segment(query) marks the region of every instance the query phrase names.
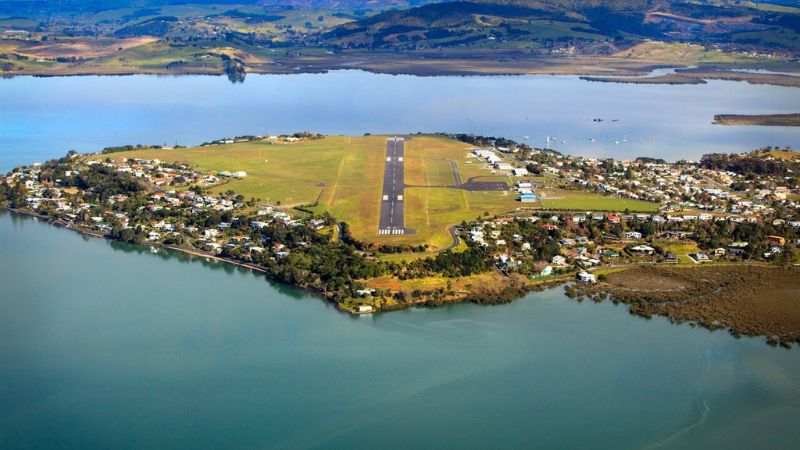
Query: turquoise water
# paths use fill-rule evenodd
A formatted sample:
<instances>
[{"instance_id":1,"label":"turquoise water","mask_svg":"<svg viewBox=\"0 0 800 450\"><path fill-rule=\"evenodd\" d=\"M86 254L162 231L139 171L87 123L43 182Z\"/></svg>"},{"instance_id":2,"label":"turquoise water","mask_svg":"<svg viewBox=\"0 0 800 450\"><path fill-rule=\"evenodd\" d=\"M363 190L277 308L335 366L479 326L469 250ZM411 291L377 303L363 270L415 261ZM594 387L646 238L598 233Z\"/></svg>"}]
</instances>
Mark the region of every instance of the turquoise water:
<instances>
[{"instance_id":1,"label":"turquoise water","mask_svg":"<svg viewBox=\"0 0 800 450\"><path fill-rule=\"evenodd\" d=\"M570 302L558 287L503 306L456 305L437 309L417 309L356 319L338 312L321 299L289 287L273 284L253 273L223 265L82 236L31 219L0 212L0 449L94 448L99 449L182 448L532 448L794 448L800 435L800 359L797 351L769 347L760 339L735 339L727 334L630 316L622 305Z\"/></svg>"},{"instance_id":2,"label":"turquoise water","mask_svg":"<svg viewBox=\"0 0 800 450\"><path fill-rule=\"evenodd\" d=\"M430 132L468 132L522 139L527 135L532 146L544 146L548 136L555 137L551 147L570 154L627 158L642 156L695 159L708 152L742 152L768 145L800 147L800 128L729 126L711 125L715 113L757 114L798 112L800 89L719 81L697 86L635 85L585 82L571 76L429 77L381 75L357 71L338 71L325 74L289 75L248 75L245 84L230 84L225 77L201 76L161 77L154 76L33 78L21 77L0 80L0 172L19 165L64 155L70 149L94 152L106 146L130 144L196 144L230 135L276 133L310 130L331 134Z\"/></svg>"}]
</instances>

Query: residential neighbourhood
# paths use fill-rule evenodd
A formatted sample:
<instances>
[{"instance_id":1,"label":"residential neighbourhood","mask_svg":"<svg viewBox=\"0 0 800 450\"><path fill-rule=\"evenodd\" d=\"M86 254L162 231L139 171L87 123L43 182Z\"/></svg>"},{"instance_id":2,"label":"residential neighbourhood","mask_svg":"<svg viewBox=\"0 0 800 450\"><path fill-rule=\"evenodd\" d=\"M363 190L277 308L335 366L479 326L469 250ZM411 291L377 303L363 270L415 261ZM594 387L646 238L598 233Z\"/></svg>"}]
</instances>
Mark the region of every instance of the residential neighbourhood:
<instances>
[{"instance_id":1,"label":"residential neighbourhood","mask_svg":"<svg viewBox=\"0 0 800 450\"><path fill-rule=\"evenodd\" d=\"M465 241L469 261L483 261L503 275L519 274L534 280L569 277L592 284L599 280L592 274L636 264L692 265L749 261L777 264L795 264L800 237L797 178L764 176L705 168L714 161L668 163L646 159L622 161L564 156L551 151L511 145L481 145L470 152L498 177L509 176L508 190L517 194L520 206L506 213L462 223L457 234ZM229 179L248 177L245 171L235 170L206 173L181 164L111 155L80 156L72 153L58 161L18 168L1 180L12 205L70 227L125 241L157 246L170 246L266 267L296 267L295 252L308 253L317 245L335 245L336 239L351 239L333 218L246 198L224 188ZM405 279L423 277L438 272L469 274L446 252L432 255L433 263L411 262L388 264L381 262L382 247L355 241L349 255L376 271ZM655 212L592 210L546 209L542 197L556 188L567 195L590 193L613 207L621 197L651 201ZM363 281L353 280L339 296L369 299ZM758 155L760 162L772 158L768 153Z\"/></svg>"}]
</instances>

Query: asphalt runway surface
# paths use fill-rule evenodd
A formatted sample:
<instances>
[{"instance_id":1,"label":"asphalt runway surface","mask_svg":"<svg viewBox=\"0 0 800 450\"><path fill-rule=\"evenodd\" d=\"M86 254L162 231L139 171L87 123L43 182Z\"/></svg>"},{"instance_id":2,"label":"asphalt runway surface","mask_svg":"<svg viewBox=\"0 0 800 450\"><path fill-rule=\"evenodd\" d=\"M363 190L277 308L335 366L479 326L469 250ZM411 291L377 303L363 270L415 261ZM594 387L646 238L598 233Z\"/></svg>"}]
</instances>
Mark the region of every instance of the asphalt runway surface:
<instances>
[{"instance_id":1,"label":"asphalt runway surface","mask_svg":"<svg viewBox=\"0 0 800 450\"><path fill-rule=\"evenodd\" d=\"M387 141L386 154L379 226L378 235L398 235L409 234L410 230L406 230L404 224L404 139L399 137L389 137Z\"/></svg>"}]
</instances>

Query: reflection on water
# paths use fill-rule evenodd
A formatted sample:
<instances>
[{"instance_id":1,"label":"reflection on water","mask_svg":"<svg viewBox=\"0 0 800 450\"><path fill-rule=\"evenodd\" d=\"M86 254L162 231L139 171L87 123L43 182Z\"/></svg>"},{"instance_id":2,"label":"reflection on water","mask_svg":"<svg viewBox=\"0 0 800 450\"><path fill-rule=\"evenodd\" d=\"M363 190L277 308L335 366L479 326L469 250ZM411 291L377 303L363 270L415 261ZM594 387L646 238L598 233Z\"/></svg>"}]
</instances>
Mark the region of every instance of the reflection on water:
<instances>
[{"instance_id":1,"label":"reflection on water","mask_svg":"<svg viewBox=\"0 0 800 450\"><path fill-rule=\"evenodd\" d=\"M159 248L155 251L149 246L131 244L112 240L104 240L104 242L114 250L140 255L145 255L165 261L172 261L184 264L200 264L206 269L233 275L249 274L260 279L264 279L267 283L269 287L284 295L297 299L307 298L313 294L283 283L273 281L262 274L243 267L213 259L200 256L192 255L171 249ZM87 239L98 239L85 235L81 235Z\"/></svg>"}]
</instances>

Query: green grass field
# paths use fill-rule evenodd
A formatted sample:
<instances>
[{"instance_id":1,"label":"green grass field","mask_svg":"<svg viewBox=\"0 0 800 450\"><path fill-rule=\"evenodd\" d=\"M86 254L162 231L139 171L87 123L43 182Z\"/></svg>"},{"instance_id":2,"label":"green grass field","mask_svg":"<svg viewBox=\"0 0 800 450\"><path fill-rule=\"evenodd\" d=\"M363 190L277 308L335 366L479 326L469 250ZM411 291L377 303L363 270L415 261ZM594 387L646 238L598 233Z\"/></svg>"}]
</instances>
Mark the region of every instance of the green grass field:
<instances>
[{"instance_id":1,"label":"green grass field","mask_svg":"<svg viewBox=\"0 0 800 450\"><path fill-rule=\"evenodd\" d=\"M249 176L240 180L233 180L213 188L215 192L232 190L248 198L255 198L265 203L293 206L317 204L314 208L319 212L327 211L350 224L353 234L360 239L380 243L417 245L425 242L433 251L445 248L453 242L447 228L466 220L513 211L521 207L513 192L472 192L453 188L455 180L451 164L456 166L464 183L471 177L512 183L508 177L493 175L483 162L469 156L470 144L435 136L414 136L405 146L405 225L417 231L412 235L377 235L385 156L386 136L369 136L359 137L331 136L323 139L288 143L273 143L261 141L171 150L160 149L117 153L114 157L157 159L167 162L185 163L204 173L216 174L221 171L245 171ZM550 190L542 206L553 209L656 211L658 204L620 199L582 192Z\"/></svg>"},{"instance_id":2,"label":"green grass field","mask_svg":"<svg viewBox=\"0 0 800 450\"><path fill-rule=\"evenodd\" d=\"M561 190L557 189L547 189L539 192L542 207L546 209L561 210L588 211L605 211L618 212L628 210L632 212L656 212L661 206L657 203L612 197L589 192Z\"/></svg>"}]
</instances>

